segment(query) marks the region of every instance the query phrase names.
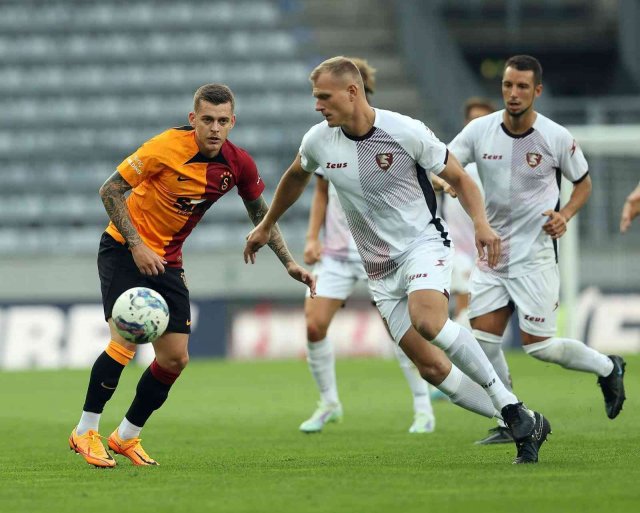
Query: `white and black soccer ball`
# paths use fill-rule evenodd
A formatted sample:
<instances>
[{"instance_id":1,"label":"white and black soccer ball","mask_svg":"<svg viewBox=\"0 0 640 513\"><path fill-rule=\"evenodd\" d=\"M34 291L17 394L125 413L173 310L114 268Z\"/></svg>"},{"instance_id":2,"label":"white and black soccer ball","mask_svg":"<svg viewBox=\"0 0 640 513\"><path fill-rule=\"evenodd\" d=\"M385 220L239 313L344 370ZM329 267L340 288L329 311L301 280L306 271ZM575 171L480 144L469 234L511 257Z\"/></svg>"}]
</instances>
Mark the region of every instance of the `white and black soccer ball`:
<instances>
[{"instance_id":1,"label":"white and black soccer ball","mask_svg":"<svg viewBox=\"0 0 640 513\"><path fill-rule=\"evenodd\" d=\"M144 287L134 287L121 294L115 302L112 311L112 317L116 330L127 341L138 344L153 342L165 332L169 321L169 309L165 300L159 293L152 289Z\"/></svg>"}]
</instances>

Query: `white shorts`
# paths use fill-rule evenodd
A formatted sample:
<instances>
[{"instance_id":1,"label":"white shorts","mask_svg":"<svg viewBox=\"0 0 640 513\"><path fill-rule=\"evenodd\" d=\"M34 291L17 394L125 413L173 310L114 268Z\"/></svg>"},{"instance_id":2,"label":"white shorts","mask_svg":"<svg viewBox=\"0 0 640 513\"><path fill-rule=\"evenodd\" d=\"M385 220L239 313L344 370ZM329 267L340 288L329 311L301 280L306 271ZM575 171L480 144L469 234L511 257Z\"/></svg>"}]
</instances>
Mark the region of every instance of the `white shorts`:
<instances>
[{"instance_id":1,"label":"white shorts","mask_svg":"<svg viewBox=\"0 0 640 513\"><path fill-rule=\"evenodd\" d=\"M317 279L316 288L316 296L333 299L345 300L352 294L356 285L360 281L365 282L368 278L363 265L361 261L344 261L335 259L325 255L322 260L315 264L313 272ZM310 290L307 288L306 296L310 298Z\"/></svg>"},{"instance_id":2,"label":"white shorts","mask_svg":"<svg viewBox=\"0 0 640 513\"><path fill-rule=\"evenodd\" d=\"M422 245L412 250L407 256L401 265L392 273L379 280L369 280L369 287L380 313L387 323L394 341L398 343L411 326L408 308L408 295L412 292L418 290L439 290L448 296L450 288L452 260L452 250L444 245L439 241L433 241Z\"/></svg>"},{"instance_id":3,"label":"white shorts","mask_svg":"<svg viewBox=\"0 0 640 513\"><path fill-rule=\"evenodd\" d=\"M503 278L480 270L476 267L471 274L469 313L470 319L486 314L501 308L513 302L517 308L520 329L528 334L544 337L556 335L556 324L557 310L559 303L559 273L558 266L553 266L527 275L515 278Z\"/></svg>"},{"instance_id":4,"label":"white shorts","mask_svg":"<svg viewBox=\"0 0 640 513\"><path fill-rule=\"evenodd\" d=\"M469 281L474 265L474 258L463 252L456 250L453 259L453 263L451 283L451 294L469 294Z\"/></svg>"}]
</instances>

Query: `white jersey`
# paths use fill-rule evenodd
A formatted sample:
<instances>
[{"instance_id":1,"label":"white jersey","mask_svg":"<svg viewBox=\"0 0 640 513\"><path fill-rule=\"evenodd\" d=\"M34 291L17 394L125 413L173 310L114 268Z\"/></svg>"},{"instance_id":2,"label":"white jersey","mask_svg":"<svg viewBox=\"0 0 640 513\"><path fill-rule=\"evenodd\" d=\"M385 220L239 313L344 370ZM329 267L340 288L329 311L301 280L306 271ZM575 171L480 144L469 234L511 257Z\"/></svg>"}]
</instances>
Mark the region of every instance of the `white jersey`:
<instances>
[{"instance_id":1,"label":"white jersey","mask_svg":"<svg viewBox=\"0 0 640 513\"><path fill-rule=\"evenodd\" d=\"M311 173L320 168L325 176L335 187L353 237L368 275L372 279L380 279L397 269L407 252L425 241L438 241L450 247L444 223L436 215L436 197L428 177L429 171L438 174L444 169L448 155L447 147L421 122L390 111L375 109L375 122L370 132L361 137L347 136L340 127L331 128L325 121L314 126L304 136L300 149L302 168Z\"/></svg>"},{"instance_id":2,"label":"white jersey","mask_svg":"<svg viewBox=\"0 0 640 513\"><path fill-rule=\"evenodd\" d=\"M445 194L442 201L442 214L449 228L450 237L455 245L456 253L462 253L470 259L475 260L477 253L475 245L475 231L472 220L462 206L458 199ZM482 186L475 163L466 165L465 170L478 186L483 193Z\"/></svg>"},{"instance_id":3,"label":"white jersey","mask_svg":"<svg viewBox=\"0 0 640 513\"><path fill-rule=\"evenodd\" d=\"M557 243L541 228L549 218L541 214L547 210L559 210L560 174L575 184L585 178L588 172L588 166L583 154L568 130L539 113L531 129L520 135L511 134L503 123L504 110L472 120L456 137L448 147L463 165L475 161L484 190L486 210L490 225L501 237L502 255L496 269L489 269L486 260L478 263L481 270L507 277L517 277L555 265L557 261Z\"/></svg>"},{"instance_id":4,"label":"white jersey","mask_svg":"<svg viewBox=\"0 0 640 513\"><path fill-rule=\"evenodd\" d=\"M329 183L328 192L328 201L325 216L323 245L322 254L341 261L361 261L355 242L350 232L346 217L339 202L335 188L331 183ZM321 168L319 168L315 171L322 179L326 179Z\"/></svg>"}]
</instances>

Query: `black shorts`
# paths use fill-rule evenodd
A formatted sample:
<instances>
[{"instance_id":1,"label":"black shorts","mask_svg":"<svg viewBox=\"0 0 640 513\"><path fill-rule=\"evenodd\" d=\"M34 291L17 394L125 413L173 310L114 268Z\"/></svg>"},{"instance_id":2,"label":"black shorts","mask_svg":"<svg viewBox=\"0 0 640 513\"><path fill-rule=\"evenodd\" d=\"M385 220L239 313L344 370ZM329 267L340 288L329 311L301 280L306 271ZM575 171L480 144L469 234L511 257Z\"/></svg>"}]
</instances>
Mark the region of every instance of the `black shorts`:
<instances>
[{"instance_id":1,"label":"black shorts","mask_svg":"<svg viewBox=\"0 0 640 513\"><path fill-rule=\"evenodd\" d=\"M189 334L191 321L189 293L183 269L177 268L165 267L165 273L157 276L146 276L139 271L128 248L114 239L111 235L105 232L101 237L97 261L105 319L108 320L112 315L113 306L117 298L125 291L133 287L146 287L154 290L161 294L168 304L170 315L169 323L166 332L172 332Z\"/></svg>"}]
</instances>

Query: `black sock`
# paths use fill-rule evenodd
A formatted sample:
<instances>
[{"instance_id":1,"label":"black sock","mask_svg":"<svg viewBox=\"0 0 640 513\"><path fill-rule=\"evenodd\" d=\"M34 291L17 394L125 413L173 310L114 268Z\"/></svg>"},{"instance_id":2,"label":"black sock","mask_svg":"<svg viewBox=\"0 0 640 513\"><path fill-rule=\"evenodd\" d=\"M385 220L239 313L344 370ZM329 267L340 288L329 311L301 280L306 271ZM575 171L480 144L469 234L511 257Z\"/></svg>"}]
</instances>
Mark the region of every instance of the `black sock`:
<instances>
[{"instance_id":1,"label":"black sock","mask_svg":"<svg viewBox=\"0 0 640 513\"><path fill-rule=\"evenodd\" d=\"M91 371L90 378L83 410L89 412L98 413L102 413L104 406L112 397L118 384L120 377L125 366L115 360L104 351L96 360Z\"/></svg>"},{"instance_id":2,"label":"black sock","mask_svg":"<svg viewBox=\"0 0 640 513\"><path fill-rule=\"evenodd\" d=\"M163 383L156 379L148 367L143 374L137 386L136 395L126 415L128 421L138 427L143 427L146 422L153 412L162 406L166 400L172 385Z\"/></svg>"}]
</instances>

